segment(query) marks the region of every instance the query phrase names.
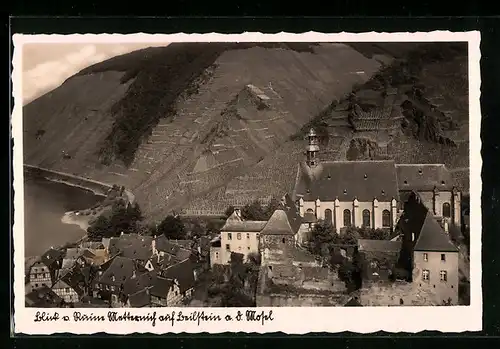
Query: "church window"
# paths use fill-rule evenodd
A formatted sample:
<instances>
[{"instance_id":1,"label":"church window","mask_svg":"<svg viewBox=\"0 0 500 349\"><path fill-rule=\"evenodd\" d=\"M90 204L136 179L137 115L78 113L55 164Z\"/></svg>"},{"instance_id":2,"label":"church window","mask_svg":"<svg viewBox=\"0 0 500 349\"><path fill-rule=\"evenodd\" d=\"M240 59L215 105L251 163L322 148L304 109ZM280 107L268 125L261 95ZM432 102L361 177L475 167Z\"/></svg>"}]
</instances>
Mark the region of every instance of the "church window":
<instances>
[{"instance_id":1,"label":"church window","mask_svg":"<svg viewBox=\"0 0 500 349\"><path fill-rule=\"evenodd\" d=\"M228 240L232 240L232 233L228 233Z\"/></svg>"},{"instance_id":2,"label":"church window","mask_svg":"<svg viewBox=\"0 0 500 349\"><path fill-rule=\"evenodd\" d=\"M330 209L326 209L325 212L325 222L327 222L329 224L333 223L332 222L332 211Z\"/></svg>"},{"instance_id":3,"label":"church window","mask_svg":"<svg viewBox=\"0 0 500 349\"><path fill-rule=\"evenodd\" d=\"M368 209L364 209L362 213L363 222L363 226L366 227L370 227L370 211Z\"/></svg>"},{"instance_id":4,"label":"church window","mask_svg":"<svg viewBox=\"0 0 500 349\"><path fill-rule=\"evenodd\" d=\"M241 233L237 233L237 239L240 240L241 240Z\"/></svg>"},{"instance_id":5,"label":"church window","mask_svg":"<svg viewBox=\"0 0 500 349\"><path fill-rule=\"evenodd\" d=\"M344 226L351 226L351 211L349 209L345 209L343 213L343 220Z\"/></svg>"},{"instance_id":6,"label":"church window","mask_svg":"<svg viewBox=\"0 0 500 349\"><path fill-rule=\"evenodd\" d=\"M442 212L443 217L451 217L451 208L449 203L443 203Z\"/></svg>"},{"instance_id":7,"label":"church window","mask_svg":"<svg viewBox=\"0 0 500 349\"><path fill-rule=\"evenodd\" d=\"M382 223L383 227L390 227L391 223L391 215L389 210L384 210L382 213Z\"/></svg>"}]
</instances>

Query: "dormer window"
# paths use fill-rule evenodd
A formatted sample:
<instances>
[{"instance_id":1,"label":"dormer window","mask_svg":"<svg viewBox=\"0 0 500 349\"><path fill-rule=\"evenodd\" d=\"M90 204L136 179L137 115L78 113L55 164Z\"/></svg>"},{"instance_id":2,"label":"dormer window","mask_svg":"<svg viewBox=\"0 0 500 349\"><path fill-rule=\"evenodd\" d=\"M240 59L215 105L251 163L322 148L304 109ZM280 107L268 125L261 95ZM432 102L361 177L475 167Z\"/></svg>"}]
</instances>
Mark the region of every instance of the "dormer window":
<instances>
[{"instance_id":1,"label":"dormer window","mask_svg":"<svg viewBox=\"0 0 500 349\"><path fill-rule=\"evenodd\" d=\"M383 190L381 191L382 195L385 195L385 190Z\"/></svg>"},{"instance_id":2,"label":"dormer window","mask_svg":"<svg viewBox=\"0 0 500 349\"><path fill-rule=\"evenodd\" d=\"M343 192L344 194L345 196L347 194L347 190L345 188Z\"/></svg>"},{"instance_id":3,"label":"dormer window","mask_svg":"<svg viewBox=\"0 0 500 349\"><path fill-rule=\"evenodd\" d=\"M445 183L444 179L442 182L441 180L441 184L444 185Z\"/></svg>"},{"instance_id":4,"label":"dormer window","mask_svg":"<svg viewBox=\"0 0 500 349\"><path fill-rule=\"evenodd\" d=\"M407 180L404 180L404 184L407 185L408 184Z\"/></svg>"},{"instance_id":5,"label":"dormer window","mask_svg":"<svg viewBox=\"0 0 500 349\"><path fill-rule=\"evenodd\" d=\"M418 171L419 175L422 175L423 171L422 173L422 169L419 169Z\"/></svg>"},{"instance_id":6,"label":"dormer window","mask_svg":"<svg viewBox=\"0 0 500 349\"><path fill-rule=\"evenodd\" d=\"M330 180L331 179L331 175L329 174L328 173L327 179Z\"/></svg>"},{"instance_id":7,"label":"dormer window","mask_svg":"<svg viewBox=\"0 0 500 349\"><path fill-rule=\"evenodd\" d=\"M367 174L364 174L364 179L367 179Z\"/></svg>"}]
</instances>

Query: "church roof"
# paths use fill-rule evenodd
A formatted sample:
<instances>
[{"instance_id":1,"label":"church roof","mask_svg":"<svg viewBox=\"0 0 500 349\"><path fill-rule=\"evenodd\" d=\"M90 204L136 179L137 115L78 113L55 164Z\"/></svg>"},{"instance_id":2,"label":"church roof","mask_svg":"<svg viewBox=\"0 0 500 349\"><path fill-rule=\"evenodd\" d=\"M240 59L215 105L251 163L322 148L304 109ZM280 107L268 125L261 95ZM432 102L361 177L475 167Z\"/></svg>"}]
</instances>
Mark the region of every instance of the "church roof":
<instances>
[{"instance_id":1,"label":"church roof","mask_svg":"<svg viewBox=\"0 0 500 349\"><path fill-rule=\"evenodd\" d=\"M444 164L397 164L396 167L399 186L400 190L433 190L435 186L439 190L450 190L455 184L451 174Z\"/></svg>"},{"instance_id":2,"label":"church roof","mask_svg":"<svg viewBox=\"0 0 500 349\"><path fill-rule=\"evenodd\" d=\"M300 220L296 219L293 221L298 222L292 225L289 220L287 213L282 209L277 209L273 214L261 232L262 235L295 235L300 227Z\"/></svg>"},{"instance_id":3,"label":"church roof","mask_svg":"<svg viewBox=\"0 0 500 349\"><path fill-rule=\"evenodd\" d=\"M341 201L352 201L355 197L360 201L372 201L375 197L380 201L389 201L393 198L397 199L399 194L395 164L392 160L382 160L380 161L324 161L312 169L303 163L300 167L296 183L294 196L303 196L304 201L312 201L319 198L322 201L333 201L337 198Z\"/></svg>"}]
</instances>

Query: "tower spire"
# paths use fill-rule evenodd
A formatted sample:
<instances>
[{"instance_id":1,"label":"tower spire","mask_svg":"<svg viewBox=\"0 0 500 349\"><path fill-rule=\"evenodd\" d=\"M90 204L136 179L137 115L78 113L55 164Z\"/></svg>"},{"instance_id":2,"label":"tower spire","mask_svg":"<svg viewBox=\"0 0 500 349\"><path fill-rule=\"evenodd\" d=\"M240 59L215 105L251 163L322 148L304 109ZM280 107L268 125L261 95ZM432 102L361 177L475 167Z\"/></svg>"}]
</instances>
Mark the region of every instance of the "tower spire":
<instances>
[{"instance_id":1,"label":"tower spire","mask_svg":"<svg viewBox=\"0 0 500 349\"><path fill-rule=\"evenodd\" d=\"M312 128L311 128L308 134L308 144L306 149L307 159L307 165L310 167L314 167L318 165L319 161L318 156L319 148L319 144L317 135L314 129Z\"/></svg>"}]
</instances>

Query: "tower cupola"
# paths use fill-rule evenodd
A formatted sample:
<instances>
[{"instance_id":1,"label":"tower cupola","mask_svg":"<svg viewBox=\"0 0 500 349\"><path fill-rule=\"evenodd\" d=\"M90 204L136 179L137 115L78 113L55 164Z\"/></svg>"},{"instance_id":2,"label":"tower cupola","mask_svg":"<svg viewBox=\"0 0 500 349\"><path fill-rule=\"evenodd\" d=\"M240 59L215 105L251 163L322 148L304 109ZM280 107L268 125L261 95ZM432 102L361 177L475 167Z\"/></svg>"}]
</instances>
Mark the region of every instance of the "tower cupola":
<instances>
[{"instance_id":1,"label":"tower cupola","mask_svg":"<svg viewBox=\"0 0 500 349\"><path fill-rule=\"evenodd\" d=\"M314 129L312 128L311 128L308 134L308 144L306 149L307 159L307 165L310 167L314 167L318 165L319 161L318 155L319 151L319 144L317 135Z\"/></svg>"}]
</instances>

